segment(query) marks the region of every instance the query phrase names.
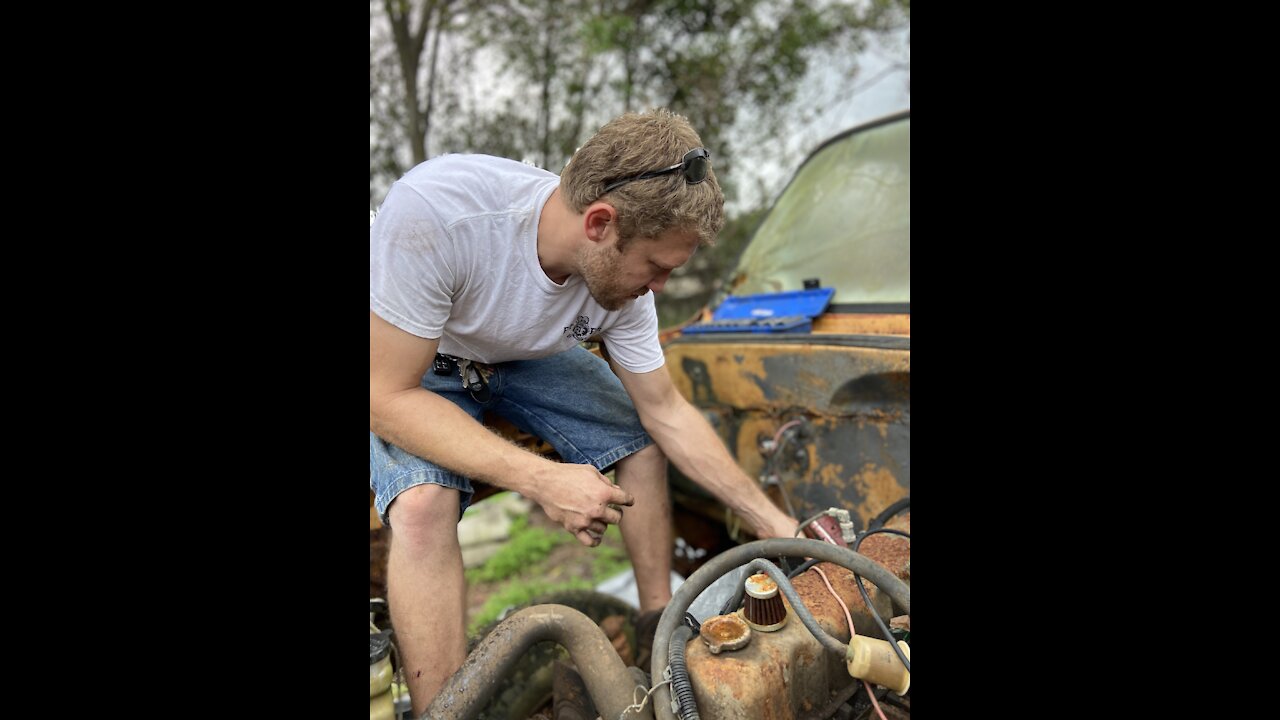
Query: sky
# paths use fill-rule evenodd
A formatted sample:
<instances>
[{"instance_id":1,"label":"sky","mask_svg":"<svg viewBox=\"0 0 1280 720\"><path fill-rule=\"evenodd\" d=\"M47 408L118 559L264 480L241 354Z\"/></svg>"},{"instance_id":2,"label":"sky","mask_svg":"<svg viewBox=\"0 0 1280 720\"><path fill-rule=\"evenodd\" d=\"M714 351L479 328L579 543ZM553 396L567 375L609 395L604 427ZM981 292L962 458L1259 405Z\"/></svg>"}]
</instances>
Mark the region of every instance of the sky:
<instances>
[{"instance_id":1,"label":"sky","mask_svg":"<svg viewBox=\"0 0 1280 720\"><path fill-rule=\"evenodd\" d=\"M780 154L776 148L737 142L734 172L738 175L739 197L726 205L730 215L757 206L763 201L771 203L809 153L827 139L847 129L896 112L910 108L910 82L908 30L904 29L885 40L874 42L857 57L858 73L851 81L830 65L815 64L818 68L810 73L798 91L797 106L813 111L813 119L778 141L785 147Z\"/></svg>"}]
</instances>

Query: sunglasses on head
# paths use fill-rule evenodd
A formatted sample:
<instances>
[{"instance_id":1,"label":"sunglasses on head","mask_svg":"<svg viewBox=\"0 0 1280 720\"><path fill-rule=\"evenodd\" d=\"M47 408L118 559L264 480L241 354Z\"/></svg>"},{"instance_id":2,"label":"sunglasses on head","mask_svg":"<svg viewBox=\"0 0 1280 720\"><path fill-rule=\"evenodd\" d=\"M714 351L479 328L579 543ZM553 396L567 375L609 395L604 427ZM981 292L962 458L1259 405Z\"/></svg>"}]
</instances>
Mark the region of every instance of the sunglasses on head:
<instances>
[{"instance_id":1,"label":"sunglasses on head","mask_svg":"<svg viewBox=\"0 0 1280 720\"><path fill-rule=\"evenodd\" d=\"M607 185L601 194L606 194L630 182L658 177L679 171L683 172L686 184L698 184L704 181L708 173L710 152L703 148L696 148L686 153L680 163L658 170L648 171L635 176L615 181Z\"/></svg>"}]
</instances>

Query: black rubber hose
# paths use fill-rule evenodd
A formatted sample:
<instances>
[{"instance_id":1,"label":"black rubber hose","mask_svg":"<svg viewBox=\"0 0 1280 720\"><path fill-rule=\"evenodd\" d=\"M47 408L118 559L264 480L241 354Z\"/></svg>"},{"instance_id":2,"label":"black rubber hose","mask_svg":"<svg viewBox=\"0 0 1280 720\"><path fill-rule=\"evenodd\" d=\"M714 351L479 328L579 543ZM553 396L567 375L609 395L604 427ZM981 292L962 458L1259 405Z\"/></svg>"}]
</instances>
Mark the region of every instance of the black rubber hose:
<instances>
[{"instance_id":1,"label":"black rubber hose","mask_svg":"<svg viewBox=\"0 0 1280 720\"><path fill-rule=\"evenodd\" d=\"M687 668L685 654L687 641L692 637L692 629L682 623L671 636L670 664L672 675L671 689L672 693L679 704L678 714L682 720L700 720Z\"/></svg>"},{"instance_id":2,"label":"black rubber hose","mask_svg":"<svg viewBox=\"0 0 1280 720\"><path fill-rule=\"evenodd\" d=\"M809 559L792 571L788 573L788 578L793 579L816 565L820 561L815 559Z\"/></svg>"},{"instance_id":3,"label":"black rubber hose","mask_svg":"<svg viewBox=\"0 0 1280 720\"><path fill-rule=\"evenodd\" d=\"M875 530L880 528L893 517L910 506L910 496L907 496L890 505L874 518L869 525L868 530Z\"/></svg>"},{"instance_id":4,"label":"black rubber hose","mask_svg":"<svg viewBox=\"0 0 1280 720\"><path fill-rule=\"evenodd\" d=\"M900 579L881 565L848 549L816 540L772 538L748 543L729 550L713 558L681 584L661 616L652 651L651 675L660 678L668 663L669 645L673 632L691 603L710 585L726 573L757 558L778 556L813 557L840 565L871 580L909 614L910 610L910 588ZM671 694L665 684L653 693L654 710L658 720L676 720L670 709Z\"/></svg>"}]
</instances>

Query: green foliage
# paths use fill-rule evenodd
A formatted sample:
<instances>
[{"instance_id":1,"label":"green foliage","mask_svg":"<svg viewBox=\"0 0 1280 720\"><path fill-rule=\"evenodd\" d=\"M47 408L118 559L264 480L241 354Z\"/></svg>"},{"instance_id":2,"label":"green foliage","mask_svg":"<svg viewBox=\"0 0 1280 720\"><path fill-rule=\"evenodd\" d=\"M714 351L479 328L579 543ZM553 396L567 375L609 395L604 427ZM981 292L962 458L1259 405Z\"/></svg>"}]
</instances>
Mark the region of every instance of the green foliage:
<instances>
[{"instance_id":1,"label":"green foliage","mask_svg":"<svg viewBox=\"0 0 1280 720\"><path fill-rule=\"evenodd\" d=\"M526 604L538 596L572 589L590 589L600 582L630 567L618 527L610 524L601 544L592 550L591 577L552 581L546 579L554 574L554 568L548 567L546 560L551 548L563 542L577 542L566 533L527 527L527 518L517 518L508 544L482 567L467 571L468 582L505 580L505 584L488 598L469 625L468 631L471 635L494 620L507 608Z\"/></svg>"},{"instance_id":2,"label":"green foliage","mask_svg":"<svg viewBox=\"0 0 1280 720\"><path fill-rule=\"evenodd\" d=\"M846 96L854 89L854 58L870 37L909 25L909 0L485 0L451 0L434 29L445 42L434 90L438 103L430 120L429 152L482 152L531 161L555 173L596 128L621 112L663 105L687 116L716 157L716 169L728 198L733 201L735 148L731 147L729 129L738 128L745 144L779 136L805 117L807 108L797 106L797 89L816 64L838 62L848 74L830 89L832 101ZM396 47L383 1L371 3L371 205L374 184L389 185L398 168L388 147L408 143L388 99L373 94L375 84L403 97L403 88L394 82ZM437 7L438 0L419 0L417 8ZM425 82L428 64L423 56L420 74ZM406 122L411 112L406 108L398 113ZM504 75L491 77L495 63ZM426 82L418 100L424 104Z\"/></svg>"},{"instance_id":3,"label":"green foliage","mask_svg":"<svg viewBox=\"0 0 1280 720\"><path fill-rule=\"evenodd\" d=\"M632 17L621 14L613 15L598 15L587 19L584 23L581 33L582 38L586 44L586 49L589 53L598 54L612 51L626 46L631 35L635 30L635 22Z\"/></svg>"},{"instance_id":4,"label":"green foliage","mask_svg":"<svg viewBox=\"0 0 1280 720\"><path fill-rule=\"evenodd\" d=\"M554 533L545 529L528 527L528 517L520 516L513 521L509 538L500 550L480 567L471 569L466 572L468 582L491 582L504 579L515 575L524 569L532 567L548 556L553 548L571 539L565 532Z\"/></svg>"},{"instance_id":5,"label":"green foliage","mask_svg":"<svg viewBox=\"0 0 1280 720\"><path fill-rule=\"evenodd\" d=\"M509 607L518 607L528 603L536 597L553 592L570 589L591 589L592 583L582 579L574 579L566 582L552 583L538 581L514 583L509 584L489 597L468 626L468 634L474 635L487 625L495 620Z\"/></svg>"}]
</instances>

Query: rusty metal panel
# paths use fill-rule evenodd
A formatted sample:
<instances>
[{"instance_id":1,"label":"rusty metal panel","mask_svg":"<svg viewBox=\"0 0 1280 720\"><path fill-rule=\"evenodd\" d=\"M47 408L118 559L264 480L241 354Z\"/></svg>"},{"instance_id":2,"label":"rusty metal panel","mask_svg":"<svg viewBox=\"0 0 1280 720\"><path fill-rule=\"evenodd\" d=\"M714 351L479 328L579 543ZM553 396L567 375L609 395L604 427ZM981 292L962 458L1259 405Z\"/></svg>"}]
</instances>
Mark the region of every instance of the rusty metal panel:
<instances>
[{"instance_id":1,"label":"rusty metal panel","mask_svg":"<svg viewBox=\"0 0 1280 720\"><path fill-rule=\"evenodd\" d=\"M858 314L825 313L814 319L812 334L863 334L910 335L910 314L866 313Z\"/></svg>"},{"instance_id":2,"label":"rusty metal panel","mask_svg":"<svg viewBox=\"0 0 1280 720\"><path fill-rule=\"evenodd\" d=\"M881 405L909 405L910 351L862 347L834 346L817 344L733 343L691 343L675 342L665 348L668 368L673 381L684 396L699 406L729 406L742 409L801 408L820 414L849 414L874 411Z\"/></svg>"},{"instance_id":3,"label":"rusty metal panel","mask_svg":"<svg viewBox=\"0 0 1280 720\"><path fill-rule=\"evenodd\" d=\"M910 493L910 350L824 345L817 338L812 342L782 344L766 342L674 343L665 347L669 372L678 390L705 414L745 473L758 477L766 468L765 442L790 420L802 420L801 426L785 439L771 467L797 516L806 517L829 507L848 508L860 530L883 508ZM697 495L699 490L673 470L673 479L681 490Z\"/></svg>"}]
</instances>

